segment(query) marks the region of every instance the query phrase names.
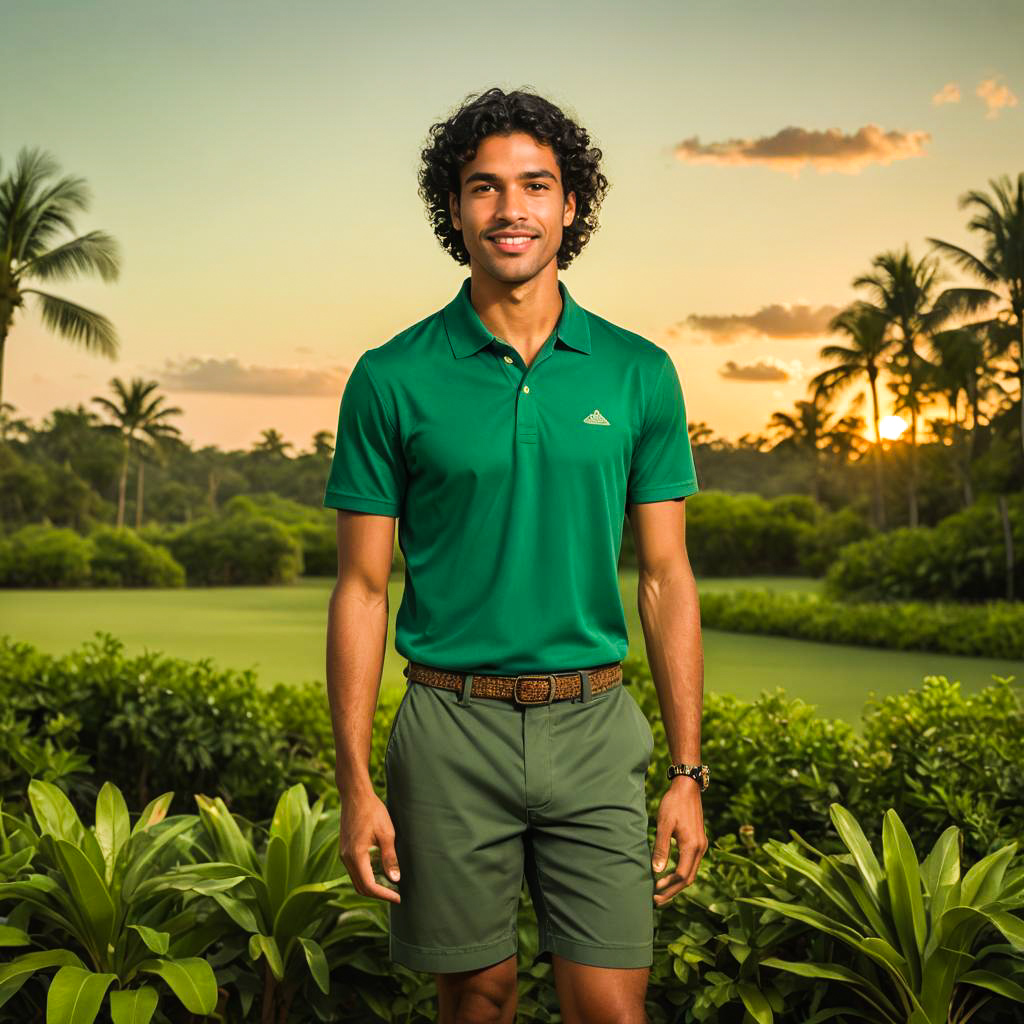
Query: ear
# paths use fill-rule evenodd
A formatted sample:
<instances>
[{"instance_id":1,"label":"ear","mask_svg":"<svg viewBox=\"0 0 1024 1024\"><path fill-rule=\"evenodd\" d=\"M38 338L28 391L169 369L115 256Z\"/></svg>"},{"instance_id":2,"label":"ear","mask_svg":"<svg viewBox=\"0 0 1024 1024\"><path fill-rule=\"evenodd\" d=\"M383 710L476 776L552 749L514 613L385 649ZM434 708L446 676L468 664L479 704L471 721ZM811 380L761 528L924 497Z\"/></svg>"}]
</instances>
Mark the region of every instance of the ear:
<instances>
[{"instance_id":1,"label":"ear","mask_svg":"<svg viewBox=\"0 0 1024 1024\"><path fill-rule=\"evenodd\" d=\"M458 196L453 192L449 192L449 209L453 227L457 230L461 230L461 218L459 214L460 205Z\"/></svg>"},{"instance_id":2,"label":"ear","mask_svg":"<svg viewBox=\"0 0 1024 1024\"><path fill-rule=\"evenodd\" d=\"M563 223L563 227L568 227L574 222L576 211L576 197L575 192L570 192L566 197L564 206Z\"/></svg>"}]
</instances>

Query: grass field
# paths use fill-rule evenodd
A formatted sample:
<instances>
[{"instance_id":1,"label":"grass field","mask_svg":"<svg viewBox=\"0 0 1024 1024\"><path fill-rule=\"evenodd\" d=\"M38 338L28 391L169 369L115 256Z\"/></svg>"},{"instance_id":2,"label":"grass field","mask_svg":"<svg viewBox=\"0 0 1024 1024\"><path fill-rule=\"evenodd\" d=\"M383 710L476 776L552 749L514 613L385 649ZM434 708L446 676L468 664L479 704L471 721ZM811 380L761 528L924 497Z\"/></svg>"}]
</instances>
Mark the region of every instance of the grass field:
<instances>
[{"instance_id":1,"label":"grass field","mask_svg":"<svg viewBox=\"0 0 1024 1024\"><path fill-rule=\"evenodd\" d=\"M123 640L129 653L155 650L190 659L209 657L222 666L256 669L262 684L324 679L324 641L327 602L334 580L314 577L288 587L241 587L174 590L0 591L0 631L52 653L66 653L102 628ZM900 652L704 630L705 692L727 692L747 700L776 687L817 706L819 713L856 723L870 690L880 696L918 686L926 674L942 674L962 681L964 692L973 692L991 681L991 674L1012 675L1024 681L1024 663L919 652ZM715 590L749 587L795 590L818 590L817 580L760 578L699 581L700 589ZM402 686L405 660L394 651L394 618L401 600L402 584L396 580L390 590L391 619L383 686ZM624 573L620 578L632 653L644 657L643 633L636 611L636 575Z\"/></svg>"}]
</instances>

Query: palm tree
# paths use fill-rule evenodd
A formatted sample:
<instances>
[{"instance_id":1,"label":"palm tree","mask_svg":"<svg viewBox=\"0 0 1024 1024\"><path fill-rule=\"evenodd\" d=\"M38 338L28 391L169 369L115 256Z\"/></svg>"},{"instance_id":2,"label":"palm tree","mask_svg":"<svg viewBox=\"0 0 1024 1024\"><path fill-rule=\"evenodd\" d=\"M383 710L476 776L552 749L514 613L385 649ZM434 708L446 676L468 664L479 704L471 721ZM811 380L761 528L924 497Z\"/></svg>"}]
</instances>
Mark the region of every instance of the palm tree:
<instances>
[{"instance_id":1,"label":"palm tree","mask_svg":"<svg viewBox=\"0 0 1024 1024\"><path fill-rule=\"evenodd\" d=\"M313 435L312 442L312 449L311 454L319 458L330 458L333 453L333 442L334 436L332 432L325 430L320 430Z\"/></svg>"},{"instance_id":2,"label":"palm tree","mask_svg":"<svg viewBox=\"0 0 1024 1024\"><path fill-rule=\"evenodd\" d=\"M973 304L973 296L985 297L973 308L982 308L990 302L1002 303L1001 307L987 324L997 327L999 335L1005 338L1018 382L1018 401L1020 405L1020 443L1024 452L1024 172L1019 172L1014 192L1008 175L989 181L995 198L974 189L962 195L958 202L959 207L976 206L979 210L966 226L982 235L983 256L979 257L957 245L933 238L926 239L938 251L989 286L981 289L952 289L951 294L964 297L964 302Z\"/></svg>"},{"instance_id":3,"label":"palm tree","mask_svg":"<svg viewBox=\"0 0 1024 1024\"><path fill-rule=\"evenodd\" d=\"M819 358L832 360L836 363L811 379L810 385L830 396L858 382L862 378L867 378L872 401L872 416L875 439L872 455L873 469L873 510L875 526L881 530L885 525L884 493L882 462L882 442L879 426L880 414L877 384L883 361L895 342L886 336L888 324L884 314L870 304L858 301L840 312L828 325L830 332L844 332L850 339L850 345L832 344L821 347Z\"/></svg>"},{"instance_id":4,"label":"palm tree","mask_svg":"<svg viewBox=\"0 0 1024 1024\"><path fill-rule=\"evenodd\" d=\"M993 333L989 327L973 324L938 332L930 341L935 362L931 372L936 390L946 398L949 407L946 423L934 421L933 428L936 434L949 438L956 453L955 463L963 488L965 505L971 505L974 501L972 474L979 424L983 417L981 405L994 391L1003 398L1006 394L993 369L1000 344L993 341ZM961 394L964 400L961 414Z\"/></svg>"},{"instance_id":5,"label":"palm tree","mask_svg":"<svg viewBox=\"0 0 1024 1024\"><path fill-rule=\"evenodd\" d=\"M0 182L0 397L2 393L3 356L6 339L13 326L15 311L24 306L26 295L37 295L41 318L47 327L71 341L81 344L88 350L113 359L117 357L118 341L112 323L100 314L48 292L23 286L26 280L67 280L82 272L97 273L106 282L117 280L120 268L117 243L111 235L97 229L55 245L55 237L62 228L73 232L73 212L87 210L91 196L83 178L64 177L52 184L46 180L59 174L59 164L50 156L38 150L21 149L12 174Z\"/></svg>"},{"instance_id":6,"label":"palm tree","mask_svg":"<svg viewBox=\"0 0 1024 1024\"><path fill-rule=\"evenodd\" d=\"M294 447L293 442L286 441L279 431L273 428L269 428L261 431L260 440L254 444L252 451L256 453L285 457L286 450Z\"/></svg>"},{"instance_id":7,"label":"palm tree","mask_svg":"<svg viewBox=\"0 0 1024 1024\"><path fill-rule=\"evenodd\" d=\"M811 400L797 400L795 415L779 411L774 412L767 427L782 438L775 447L790 447L807 455L812 468L812 496L816 502L820 500L820 485L821 453L823 445L828 445L835 434L838 424L828 422L831 414L827 407L827 395L823 390L815 388Z\"/></svg>"},{"instance_id":8,"label":"palm tree","mask_svg":"<svg viewBox=\"0 0 1024 1024\"><path fill-rule=\"evenodd\" d=\"M901 408L910 413L908 484L909 526L918 526L917 483L917 422L923 403L917 391L928 379L923 367L924 357L917 351L916 344L920 338L928 338L955 316L974 312L990 301L989 292L976 289L947 289L935 294L943 276L937 261L927 258L914 262L906 245L901 252L886 251L872 261L875 272L859 275L853 282L853 287L868 287L874 300L870 303L894 329L899 355L890 365L903 372L903 381L894 389L900 398Z\"/></svg>"},{"instance_id":9,"label":"palm tree","mask_svg":"<svg viewBox=\"0 0 1024 1024\"><path fill-rule=\"evenodd\" d=\"M117 431L123 439L124 455L119 484L117 526L124 526L125 496L130 453L135 451L138 463L136 514L136 527L141 526L142 490L142 450L157 445L163 438L180 435L178 428L166 422L168 417L182 414L183 409L163 406L164 396L151 394L159 385L157 381L145 381L134 377L128 387L116 376L110 384L117 397L116 402L99 395L91 399L105 409L115 422L107 428Z\"/></svg>"}]
</instances>

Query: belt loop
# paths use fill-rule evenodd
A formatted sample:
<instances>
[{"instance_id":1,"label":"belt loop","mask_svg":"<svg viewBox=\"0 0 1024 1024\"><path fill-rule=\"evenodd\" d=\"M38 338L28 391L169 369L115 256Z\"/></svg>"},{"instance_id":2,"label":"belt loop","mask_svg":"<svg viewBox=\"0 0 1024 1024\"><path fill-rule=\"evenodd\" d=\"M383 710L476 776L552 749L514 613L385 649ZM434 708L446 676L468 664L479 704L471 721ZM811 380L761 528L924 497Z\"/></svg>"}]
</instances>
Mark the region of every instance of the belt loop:
<instances>
[{"instance_id":1,"label":"belt loop","mask_svg":"<svg viewBox=\"0 0 1024 1024\"><path fill-rule=\"evenodd\" d=\"M580 670L581 686L581 702L589 702L592 695L589 674L586 670Z\"/></svg>"},{"instance_id":2,"label":"belt loop","mask_svg":"<svg viewBox=\"0 0 1024 1024\"><path fill-rule=\"evenodd\" d=\"M458 702L461 706L466 707L471 704L471 697L472 683L474 678L474 674L466 673L463 678L463 684Z\"/></svg>"}]
</instances>

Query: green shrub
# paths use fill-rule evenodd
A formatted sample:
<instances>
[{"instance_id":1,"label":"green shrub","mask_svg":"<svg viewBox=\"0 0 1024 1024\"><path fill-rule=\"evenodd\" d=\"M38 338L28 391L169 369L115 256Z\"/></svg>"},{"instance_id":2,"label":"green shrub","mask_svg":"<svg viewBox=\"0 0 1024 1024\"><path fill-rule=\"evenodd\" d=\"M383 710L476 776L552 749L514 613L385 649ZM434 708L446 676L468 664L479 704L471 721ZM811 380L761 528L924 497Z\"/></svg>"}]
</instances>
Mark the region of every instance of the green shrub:
<instances>
[{"instance_id":1,"label":"green shrub","mask_svg":"<svg viewBox=\"0 0 1024 1024\"><path fill-rule=\"evenodd\" d=\"M182 587L186 584L184 568L176 562L165 547L148 543L126 528L100 527L89 536L95 548L91 561L91 582L93 586L128 587Z\"/></svg>"},{"instance_id":2,"label":"green shrub","mask_svg":"<svg viewBox=\"0 0 1024 1024\"><path fill-rule=\"evenodd\" d=\"M857 510L847 508L832 514L807 496L789 495L768 499L759 495L706 491L687 499L686 525L688 554L695 571L701 577L761 575L820 575L844 545L871 532L871 528Z\"/></svg>"},{"instance_id":3,"label":"green shrub","mask_svg":"<svg viewBox=\"0 0 1024 1024\"><path fill-rule=\"evenodd\" d=\"M898 650L920 650L991 658L1024 659L1024 602L994 601L973 605L916 601L887 602L837 601L811 594L748 589L700 593L701 622L705 628L737 632L790 637L826 643L838 643Z\"/></svg>"},{"instance_id":4,"label":"green shrub","mask_svg":"<svg viewBox=\"0 0 1024 1024\"><path fill-rule=\"evenodd\" d=\"M970 508L944 519L935 527L902 528L845 546L825 576L825 593L830 597L860 600L912 600L981 601L1005 597L1007 584L1006 556L1003 525L995 499L987 495ZM1024 494L1008 500L1008 511L1015 555L1014 596L1018 601L1024 593Z\"/></svg>"},{"instance_id":5,"label":"green shrub","mask_svg":"<svg viewBox=\"0 0 1024 1024\"><path fill-rule=\"evenodd\" d=\"M176 561L184 567L189 585L256 585L294 582L302 570L302 548L287 527L264 515L236 511L232 514L197 520L169 535L166 542Z\"/></svg>"},{"instance_id":6,"label":"green shrub","mask_svg":"<svg viewBox=\"0 0 1024 1024\"><path fill-rule=\"evenodd\" d=\"M94 550L89 540L71 529L39 524L31 524L21 528L0 542L0 586L27 588L78 587L88 586L91 578L90 563Z\"/></svg>"}]
</instances>

